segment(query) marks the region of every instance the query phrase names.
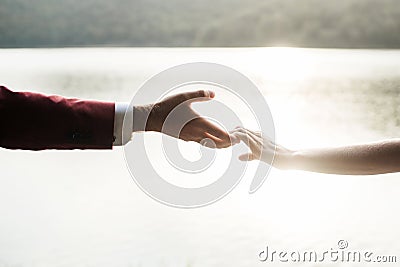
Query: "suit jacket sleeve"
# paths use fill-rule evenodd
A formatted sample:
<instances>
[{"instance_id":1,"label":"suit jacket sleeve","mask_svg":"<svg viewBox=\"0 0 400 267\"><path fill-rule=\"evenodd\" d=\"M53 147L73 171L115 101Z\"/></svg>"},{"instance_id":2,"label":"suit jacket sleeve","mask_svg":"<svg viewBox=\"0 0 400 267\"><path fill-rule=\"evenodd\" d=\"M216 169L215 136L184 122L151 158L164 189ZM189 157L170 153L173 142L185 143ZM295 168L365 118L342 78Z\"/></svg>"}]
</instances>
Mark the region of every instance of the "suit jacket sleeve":
<instances>
[{"instance_id":1,"label":"suit jacket sleeve","mask_svg":"<svg viewBox=\"0 0 400 267\"><path fill-rule=\"evenodd\" d=\"M115 103L67 98L59 96L48 96L36 93L28 92L14 92L0 85L0 146L9 149L25 149L32 150L55 149L111 149L114 138L113 134L115 107Z\"/></svg>"}]
</instances>

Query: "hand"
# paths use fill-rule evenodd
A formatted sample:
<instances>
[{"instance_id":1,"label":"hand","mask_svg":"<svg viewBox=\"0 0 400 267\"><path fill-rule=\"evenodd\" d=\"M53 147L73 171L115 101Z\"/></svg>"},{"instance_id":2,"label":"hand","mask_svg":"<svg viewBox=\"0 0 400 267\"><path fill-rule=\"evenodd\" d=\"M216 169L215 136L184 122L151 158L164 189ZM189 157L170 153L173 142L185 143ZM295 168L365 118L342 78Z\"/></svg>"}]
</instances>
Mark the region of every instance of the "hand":
<instances>
[{"instance_id":1,"label":"hand","mask_svg":"<svg viewBox=\"0 0 400 267\"><path fill-rule=\"evenodd\" d=\"M236 137L223 130L201 116L192 109L191 103L195 102L208 101L215 97L215 93L210 91L200 90L198 91L183 93L171 96L157 103L143 106L135 107L134 116L134 131L156 131L187 141L194 141L202 144L208 147L219 148L228 147L240 141Z\"/></svg>"},{"instance_id":2,"label":"hand","mask_svg":"<svg viewBox=\"0 0 400 267\"><path fill-rule=\"evenodd\" d=\"M242 141L250 148L251 152L239 156L239 159L243 161L260 160L272 165L279 169L288 169L291 165L292 160L293 158L294 152L288 149L274 143L268 139L262 136L262 132L256 132L240 127L235 128L231 133Z\"/></svg>"}]
</instances>

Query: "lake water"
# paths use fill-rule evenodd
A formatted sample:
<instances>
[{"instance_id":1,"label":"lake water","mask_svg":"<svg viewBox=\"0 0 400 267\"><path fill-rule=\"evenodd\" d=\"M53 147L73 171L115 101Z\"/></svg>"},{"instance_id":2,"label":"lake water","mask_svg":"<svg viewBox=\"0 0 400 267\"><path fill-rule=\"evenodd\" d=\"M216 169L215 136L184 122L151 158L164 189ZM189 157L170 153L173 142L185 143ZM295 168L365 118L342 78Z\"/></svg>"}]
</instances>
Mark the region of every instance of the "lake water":
<instances>
[{"instance_id":1,"label":"lake water","mask_svg":"<svg viewBox=\"0 0 400 267\"><path fill-rule=\"evenodd\" d=\"M264 266L271 263L258 261L258 253L267 246L274 250L297 251L311 250L321 252L337 248L338 240L346 240L350 251L370 251L377 255L396 255L400 261L399 225L400 175L352 176L323 175L297 171L272 170L266 182L255 194L249 195L248 190L252 177L246 174L239 185L227 196L215 204L198 209L184 210L164 206L150 198L139 189L131 178L124 162L123 149L119 147L109 151L44 151L40 152L0 150L0 266L199 266ZM274 118L277 142L292 148L319 147L372 141L400 136L400 50L354 50L267 48L214 49L120 48L88 48L84 49L0 49L0 83L16 90L28 90L60 95L116 101L128 101L143 82L160 71L182 63L202 61L219 63L232 67L250 78L258 87L266 98ZM335 266L364 266L361 264L336 262ZM296 266L315 266L315 263L291 263ZM333 266L327 260L317 266ZM273 266L292 266L288 262Z\"/></svg>"}]
</instances>

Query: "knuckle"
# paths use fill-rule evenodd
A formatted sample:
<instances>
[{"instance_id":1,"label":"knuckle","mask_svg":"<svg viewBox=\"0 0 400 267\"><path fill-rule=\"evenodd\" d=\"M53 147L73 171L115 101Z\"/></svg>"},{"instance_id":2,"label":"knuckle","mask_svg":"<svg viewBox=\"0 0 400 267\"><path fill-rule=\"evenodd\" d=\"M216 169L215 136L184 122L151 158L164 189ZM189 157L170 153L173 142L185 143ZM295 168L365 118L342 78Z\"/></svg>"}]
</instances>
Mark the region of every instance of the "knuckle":
<instances>
[{"instance_id":1,"label":"knuckle","mask_svg":"<svg viewBox=\"0 0 400 267\"><path fill-rule=\"evenodd\" d=\"M205 90L201 89L202 90L198 90L197 95L198 97L202 97L206 96L206 94Z\"/></svg>"}]
</instances>

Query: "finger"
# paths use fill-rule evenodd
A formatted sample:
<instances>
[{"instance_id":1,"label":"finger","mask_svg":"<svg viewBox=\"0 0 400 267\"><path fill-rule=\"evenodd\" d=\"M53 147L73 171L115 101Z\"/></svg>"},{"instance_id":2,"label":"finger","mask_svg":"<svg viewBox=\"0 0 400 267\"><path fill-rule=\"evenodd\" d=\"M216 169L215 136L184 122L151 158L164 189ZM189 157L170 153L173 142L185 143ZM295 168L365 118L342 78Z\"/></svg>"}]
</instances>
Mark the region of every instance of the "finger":
<instances>
[{"instance_id":1,"label":"finger","mask_svg":"<svg viewBox=\"0 0 400 267\"><path fill-rule=\"evenodd\" d=\"M251 147L252 145L251 137L246 134L242 132L236 131L237 130L233 131L232 130L233 135L234 135L240 140L244 142L247 146Z\"/></svg>"},{"instance_id":2,"label":"finger","mask_svg":"<svg viewBox=\"0 0 400 267\"><path fill-rule=\"evenodd\" d=\"M229 134L229 135L232 145L238 144L240 143L240 139L233 134Z\"/></svg>"},{"instance_id":3,"label":"finger","mask_svg":"<svg viewBox=\"0 0 400 267\"><path fill-rule=\"evenodd\" d=\"M253 154L253 157L254 159L260 155L262 150L262 145L261 145L255 141L252 137L246 134L240 132L236 132L235 135L245 143L250 149Z\"/></svg>"},{"instance_id":4,"label":"finger","mask_svg":"<svg viewBox=\"0 0 400 267\"><path fill-rule=\"evenodd\" d=\"M203 119L202 119L197 123L197 127L198 127L214 136L218 137L220 139L225 141L232 145L238 143L239 143L240 140L232 134L230 134L213 123L207 120Z\"/></svg>"},{"instance_id":5,"label":"finger","mask_svg":"<svg viewBox=\"0 0 400 267\"><path fill-rule=\"evenodd\" d=\"M210 148L217 148L217 146L215 142L212 138L205 138L203 139L199 142L199 143L204 146Z\"/></svg>"},{"instance_id":6,"label":"finger","mask_svg":"<svg viewBox=\"0 0 400 267\"><path fill-rule=\"evenodd\" d=\"M211 91L207 90L199 90L197 91L187 92L174 95L168 98L170 100L176 103L177 100L178 104L182 103L186 102L184 103L190 104L194 102L207 101L212 99L215 95L215 93Z\"/></svg>"},{"instance_id":7,"label":"finger","mask_svg":"<svg viewBox=\"0 0 400 267\"><path fill-rule=\"evenodd\" d=\"M215 147L218 148L225 148L231 146L231 144L230 140L224 140L217 137L209 133L205 132L204 134L207 140L208 139L209 139L215 143Z\"/></svg>"},{"instance_id":8,"label":"finger","mask_svg":"<svg viewBox=\"0 0 400 267\"><path fill-rule=\"evenodd\" d=\"M250 130L246 128L242 127L241 129L247 133L250 134L255 137L262 137L262 136L261 132L257 131Z\"/></svg>"},{"instance_id":9,"label":"finger","mask_svg":"<svg viewBox=\"0 0 400 267\"><path fill-rule=\"evenodd\" d=\"M185 102L186 101L188 101L189 104L196 102L208 101L215 97L215 93L213 91L207 90L199 90L197 91L190 92L184 93Z\"/></svg>"},{"instance_id":10,"label":"finger","mask_svg":"<svg viewBox=\"0 0 400 267\"><path fill-rule=\"evenodd\" d=\"M259 145L263 145L263 140L261 132L258 132L252 131L246 128L241 128L241 131L252 137L253 140Z\"/></svg>"},{"instance_id":11,"label":"finger","mask_svg":"<svg viewBox=\"0 0 400 267\"><path fill-rule=\"evenodd\" d=\"M208 133L204 132L199 132L194 135L189 137L185 136L180 136L179 138L186 141L193 141L210 148L224 148L229 146L230 144Z\"/></svg>"},{"instance_id":12,"label":"finger","mask_svg":"<svg viewBox=\"0 0 400 267\"><path fill-rule=\"evenodd\" d=\"M255 138L256 138L260 136L255 132L243 127L239 126L235 128L234 131L243 133L252 137Z\"/></svg>"},{"instance_id":13,"label":"finger","mask_svg":"<svg viewBox=\"0 0 400 267\"><path fill-rule=\"evenodd\" d=\"M257 146L261 148L264 144L263 139L261 135L261 133L252 131L242 127L238 127L233 131L239 132L248 136Z\"/></svg>"},{"instance_id":14,"label":"finger","mask_svg":"<svg viewBox=\"0 0 400 267\"><path fill-rule=\"evenodd\" d=\"M245 153L247 154L243 154L239 156L239 160L244 161L249 161L254 160L254 157L252 153Z\"/></svg>"},{"instance_id":15,"label":"finger","mask_svg":"<svg viewBox=\"0 0 400 267\"><path fill-rule=\"evenodd\" d=\"M243 131L252 136L255 141L257 142L260 147L269 148L275 150L276 146L276 145L270 138L266 137L264 137L263 133L259 131L252 131L246 128L243 128Z\"/></svg>"},{"instance_id":16,"label":"finger","mask_svg":"<svg viewBox=\"0 0 400 267\"><path fill-rule=\"evenodd\" d=\"M193 121L193 127L195 127L198 132L204 133L206 132L218 138L224 142L226 142L226 146L228 146L239 143L240 141L239 139L232 134L229 134L229 133L213 123L201 117Z\"/></svg>"}]
</instances>

